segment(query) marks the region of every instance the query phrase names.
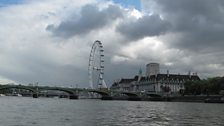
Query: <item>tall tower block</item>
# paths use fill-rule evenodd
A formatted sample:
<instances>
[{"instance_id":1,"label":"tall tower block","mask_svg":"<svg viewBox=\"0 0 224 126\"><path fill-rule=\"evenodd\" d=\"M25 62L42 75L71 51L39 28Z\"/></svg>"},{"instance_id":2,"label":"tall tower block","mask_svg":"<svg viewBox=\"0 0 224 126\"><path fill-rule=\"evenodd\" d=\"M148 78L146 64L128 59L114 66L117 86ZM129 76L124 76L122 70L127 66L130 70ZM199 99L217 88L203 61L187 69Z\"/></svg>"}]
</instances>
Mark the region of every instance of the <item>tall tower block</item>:
<instances>
[{"instance_id":1,"label":"tall tower block","mask_svg":"<svg viewBox=\"0 0 224 126\"><path fill-rule=\"evenodd\" d=\"M156 75L160 73L160 68L159 63L150 63L146 65L146 76L148 76L148 77L152 75Z\"/></svg>"}]
</instances>

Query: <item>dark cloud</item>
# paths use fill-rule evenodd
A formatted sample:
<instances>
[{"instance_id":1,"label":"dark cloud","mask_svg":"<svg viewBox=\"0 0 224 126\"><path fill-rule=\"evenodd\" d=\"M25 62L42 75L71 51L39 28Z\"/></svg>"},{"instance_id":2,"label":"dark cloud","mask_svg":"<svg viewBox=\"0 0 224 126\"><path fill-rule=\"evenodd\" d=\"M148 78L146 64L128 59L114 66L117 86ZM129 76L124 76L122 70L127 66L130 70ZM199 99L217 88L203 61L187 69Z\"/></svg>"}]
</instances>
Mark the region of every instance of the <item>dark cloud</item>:
<instances>
[{"instance_id":1,"label":"dark cloud","mask_svg":"<svg viewBox=\"0 0 224 126\"><path fill-rule=\"evenodd\" d=\"M47 27L46 29L53 32L54 35L59 36L65 37L69 37L77 35L85 34L93 30L95 30L101 28L119 18L123 17L123 13L121 9L118 6L114 5L110 5L106 8L102 10L101 10L95 5L85 5L81 10L81 14L80 12L81 17L75 16L75 18L70 19L63 21L58 25L60 26L56 26L52 24Z\"/></svg>"},{"instance_id":2,"label":"dark cloud","mask_svg":"<svg viewBox=\"0 0 224 126\"><path fill-rule=\"evenodd\" d=\"M142 64L138 64L134 63L136 64L129 62L124 62L116 63L110 62L110 58L112 58L108 56L106 57L105 58L105 65L104 74L105 72L104 78L107 84L107 86L111 86L113 82L119 79L124 78L131 78L138 74L139 69L141 68L145 69L144 68L144 66L142 67Z\"/></svg>"},{"instance_id":3,"label":"dark cloud","mask_svg":"<svg viewBox=\"0 0 224 126\"><path fill-rule=\"evenodd\" d=\"M60 0L55 1L60 1L56 7L53 1L46 2L47 6L36 6L35 3L24 5L18 8L2 9L0 12L3 16L0 25L4 29L0 31L1 64L0 71L1 76L19 83L30 83L39 82L39 84L52 86L63 85L67 86L79 84L79 87L89 87L88 80L88 58L91 48L92 43L95 39L102 41L104 47L105 59L105 80L109 86L115 80L124 77L132 77L137 74L140 67L145 73L145 64L152 62L156 62L160 63L163 74L168 68L171 73L187 74L189 70L208 76L217 75L223 75L224 67L223 49L224 45L224 35L224 15L224 1L218 0L142 0L147 2L142 6L149 10L141 13L144 16L140 18L133 18L133 9L123 8L116 5L109 5L104 1L99 5L106 8L100 8L96 5L83 3L84 4L67 6L68 1L62 4ZM54 35L50 36L44 30L46 29ZM60 20L59 24L51 24L53 22L57 22ZM9 16L15 14L20 13L18 16ZM62 37L59 39L54 37L56 36ZM48 18L42 16L47 14ZM15 19L17 22L10 22ZM50 24L47 28L45 24ZM55 14L49 14L50 11ZM65 43L58 43L62 41Z\"/></svg>"},{"instance_id":4,"label":"dark cloud","mask_svg":"<svg viewBox=\"0 0 224 126\"><path fill-rule=\"evenodd\" d=\"M170 24L166 21L162 20L159 15L153 15L149 16L147 15L140 18L135 21L130 21L128 22L127 20L122 23L121 24L117 26L117 31L126 36L127 38L136 40L139 39L143 38L147 36L158 36L165 33L168 29L170 26Z\"/></svg>"},{"instance_id":5,"label":"dark cloud","mask_svg":"<svg viewBox=\"0 0 224 126\"><path fill-rule=\"evenodd\" d=\"M196 0L198 1L192 0L183 1L177 0L157 0L155 1L151 1L150 4L155 6L151 8L150 12L160 15L164 18L164 20L169 22L172 24L172 28L169 29L170 32L177 33L181 36L172 38L169 43L173 47L179 48L196 51L207 49L205 50L213 50L222 49L224 41L224 35L223 37L224 29L224 1L220 0Z\"/></svg>"}]
</instances>

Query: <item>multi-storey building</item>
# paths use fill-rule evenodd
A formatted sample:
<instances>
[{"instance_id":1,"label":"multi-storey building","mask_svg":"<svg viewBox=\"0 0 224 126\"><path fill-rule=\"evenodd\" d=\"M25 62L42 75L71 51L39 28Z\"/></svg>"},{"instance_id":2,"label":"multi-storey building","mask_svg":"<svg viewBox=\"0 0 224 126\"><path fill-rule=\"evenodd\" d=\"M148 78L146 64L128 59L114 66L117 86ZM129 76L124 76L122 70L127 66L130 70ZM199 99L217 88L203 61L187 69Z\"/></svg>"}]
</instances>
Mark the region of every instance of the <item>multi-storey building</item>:
<instances>
[{"instance_id":1,"label":"multi-storey building","mask_svg":"<svg viewBox=\"0 0 224 126\"><path fill-rule=\"evenodd\" d=\"M125 79L123 78L116 82L111 86L111 89L115 90L124 91L135 91L150 92L161 93L165 92L170 93L178 93L182 90L184 90L184 83L187 81L195 81L200 80L199 76L196 73L192 74L190 72L186 75L176 74L169 74L169 72L168 70L166 74L163 74L159 73L158 66L160 65L156 64L154 68L151 69L154 69L150 71L150 69L148 65L147 64L146 71L146 76L142 76L142 73L140 69L139 74L139 75L132 78ZM154 62L153 65L155 64Z\"/></svg>"},{"instance_id":2,"label":"multi-storey building","mask_svg":"<svg viewBox=\"0 0 224 126\"><path fill-rule=\"evenodd\" d=\"M118 81L113 83L113 85L111 87L112 90L123 91L132 91L133 90L133 86L134 86L138 79L138 76L134 76L136 77L128 79L126 78L122 78Z\"/></svg>"},{"instance_id":3,"label":"multi-storey building","mask_svg":"<svg viewBox=\"0 0 224 126\"><path fill-rule=\"evenodd\" d=\"M160 68L158 63L150 63L146 65L146 76L148 76L155 75L160 73Z\"/></svg>"}]
</instances>

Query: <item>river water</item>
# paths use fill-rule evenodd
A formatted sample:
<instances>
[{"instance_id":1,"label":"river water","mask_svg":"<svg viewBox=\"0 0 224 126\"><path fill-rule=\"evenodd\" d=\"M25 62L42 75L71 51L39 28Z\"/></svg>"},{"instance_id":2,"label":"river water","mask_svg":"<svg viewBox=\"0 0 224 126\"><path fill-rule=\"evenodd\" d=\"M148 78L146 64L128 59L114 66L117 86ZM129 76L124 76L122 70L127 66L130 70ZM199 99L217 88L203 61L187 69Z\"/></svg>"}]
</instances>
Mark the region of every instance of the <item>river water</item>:
<instances>
[{"instance_id":1,"label":"river water","mask_svg":"<svg viewBox=\"0 0 224 126\"><path fill-rule=\"evenodd\" d=\"M224 126L224 104L193 103L179 102L159 102L127 101L112 101L90 100L74 100L54 98L40 98L36 99L27 97L11 97L5 96L0 98L0 126L201 126Z\"/></svg>"}]
</instances>

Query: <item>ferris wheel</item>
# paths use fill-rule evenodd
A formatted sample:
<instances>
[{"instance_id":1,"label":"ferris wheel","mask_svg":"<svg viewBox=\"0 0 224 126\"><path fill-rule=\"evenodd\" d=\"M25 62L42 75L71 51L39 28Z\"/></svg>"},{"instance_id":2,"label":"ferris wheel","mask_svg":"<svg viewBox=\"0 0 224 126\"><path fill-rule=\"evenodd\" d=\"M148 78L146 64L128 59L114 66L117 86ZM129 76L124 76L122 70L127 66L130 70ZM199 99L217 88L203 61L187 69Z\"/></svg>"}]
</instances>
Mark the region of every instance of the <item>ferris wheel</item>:
<instances>
[{"instance_id":1,"label":"ferris wheel","mask_svg":"<svg viewBox=\"0 0 224 126\"><path fill-rule=\"evenodd\" d=\"M102 44L99 40L96 40L93 44L91 50L89 58L89 64L88 68L89 80L90 87L91 89L98 88L107 88L106 84L103 78L104 76L104 52Z\"/></svg>"}]
</instances>

